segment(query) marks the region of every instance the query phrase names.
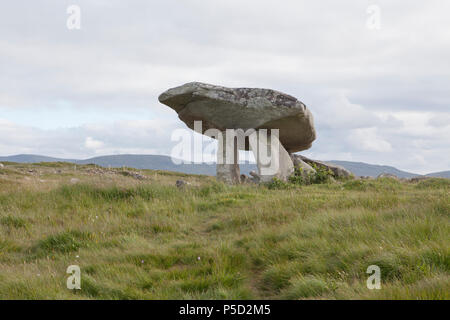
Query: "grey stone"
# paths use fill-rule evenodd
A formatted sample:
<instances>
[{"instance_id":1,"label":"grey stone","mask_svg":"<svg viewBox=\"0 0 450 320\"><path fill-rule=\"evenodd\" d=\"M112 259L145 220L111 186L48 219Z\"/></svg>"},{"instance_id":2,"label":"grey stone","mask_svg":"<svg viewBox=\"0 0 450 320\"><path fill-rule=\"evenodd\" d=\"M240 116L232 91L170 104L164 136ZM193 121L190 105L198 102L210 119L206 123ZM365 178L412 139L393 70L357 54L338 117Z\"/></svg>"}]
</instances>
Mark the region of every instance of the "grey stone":
<instances>
[{"instance_id":1,"label":"grey stone","mask_svg":"<svg viewBox=\"0 0 450 320\"><path fill-rule=\"evenodd\" d=\"M300 170L302 172L302 176L306 177L307 175L312 174L316 172L316 170L307 163L303 161L299 155L295 154L292 154L290 155L293 162L295 168Z\"/></svg>"},{"instance_id":2,"label":"grey stone","mask_svg":"<svg viewBox=\"0 0 450 320\"><path fill-rule=\"evenodd\" d=\"M223 133L223 137L218 146L217 157L216 178L220 181L230 184L239 184L240 182L239 155L237 144L234 143L234 139L226 139L226 135ZM226 159L227 157L227 146L230 146L233 151L234 155L234 162L231 164L227 163Z\"/></svg>"},{"instance_id":3,"label":"grey stone","mask_svg":"<svg viewBox=\"0 0 450 320\"><path fill-rule=\"evenodd\" d=\"M130 172L130 176L131 176L136 179L139 180L145 180L146 178L147 177L137 172Z\"/></svg>"},{"instance_id":4,"label":"grey stone","mask_svg":"<svg viewBox=\"0 0 450 320\"><path fill-rule=\"evenodd\" d=\"M177 180L176 182L176 186L179 188L183 188L189 185L190 185L190 183L183 180Z\"/></svg>"},{"instance_id":5,"label":"grey stone","mask_svg":"<svg viewBox=\"0 0 450 320\"><path fill-rule=\"evenodd\" d=\"M301 155L294 155L292 156L296 156L301 160L312 166L314 165L318 167L319 168L326 168L332 171L334 177L339 178L345 177L349 177L353 175L350 171L341 166L326 162L317 160L313 160L308 158Z\"/></svg>"},{"instance_id":6,"label":"grey stone","mask_svg":"<svg viewBox=\"0 0 450 320\"><path fill-rule=\"evenodd\" d=\"M260 175L255 171L254 172L253 170L249 172L249 175L253 178L250 178L252 182L256 183L260 183L261 179Z\"/></svg>"},{"instance_id":7,"label":"grey stone","mask_svg":"<svg viewBox=\"0 0 450 320\"><path fill-rule=\"evenodd\" d=\"M409 180L409 181L414 183L426 180L432 179L432 177L428 176L416 176L418 177L414 177L410 179Z\"/></svg>"},{"instance_id":8,"label":"grey stone","mask_svg":"<svg viewBox=\"0 0 450 320\"><path fill-rule=\"evenodd\" d=\"M380 173L382 174L378 175L377 179L382 178L390 178L398 180L399 179L396 175L389 173Z\"/></svg>"},{"instance_id":9,"label":"grey stone","mask_svg":"<svg viewBox=\"0 0 450 320\"><path fill-rule=\"evenodd\" d=\"M146 178L147 177L137 172L127 171L122 171L119 173L127 177L131 177L136 179L139 180L145 180ZM104 173L103 171L100 173Z\"/></svg>"},{"instance_id":10,"label":"grey stone","mask_svg":"<svg viewBox=\"0 0 450 320\"><path fill-rule=\"evenodd\" d=\"M266 183L272 181L274 177L285 181L294 173L294 166L290 156L278 139L274 136L272 136L265 141L259 135L260 133L249 137L249 141L250 147L254 154L257 161L258 174L260 178L260 182ZM270 162L268 156L263 155L254 151L264 146L264 142L267 150L271 150ZM278 149L278 153L274 150Z\"/></svg>"},{"instance_id":11,"label":"grey stone","mask_svg":"<svg viewBox=\"0 0 450 320\"><path fill-rule=\"evenodd\" d=\"M194 129L194 121L203 121L203 131L210 129L217 129L223 131L227 129L280 129L280 142L289 153L309 149L316 137L312 114L303 103L291 96L271 89L247 88L229 88L196 82L192 82L167 90L159 96L159 101L175 110L180 118L189 128Z\"/></svg>"},{"instance_id":12,"label":"grey stone","mask_svg":"<svg viewBox=\"0 0 450 320\"><path fill-rule=\"evenodd\" d=\"M240 180L241 184L244 184L249 182L249 177L247 175L243 174L240 175Z\"/></svg>"}]
</instances>

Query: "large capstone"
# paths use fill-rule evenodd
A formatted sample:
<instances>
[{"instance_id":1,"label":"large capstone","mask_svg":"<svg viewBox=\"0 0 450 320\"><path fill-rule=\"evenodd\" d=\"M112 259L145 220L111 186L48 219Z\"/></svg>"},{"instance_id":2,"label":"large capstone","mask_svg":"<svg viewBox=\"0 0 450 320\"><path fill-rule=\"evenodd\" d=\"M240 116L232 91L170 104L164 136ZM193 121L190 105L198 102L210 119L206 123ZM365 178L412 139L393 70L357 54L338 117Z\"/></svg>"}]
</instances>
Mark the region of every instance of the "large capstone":
<instances>
[{"instance_id":1,"label":"large capstone","mask_svg":"<svg viewBox=\"0 0 450 320\"><path fill-rule=\"evenodd\" d=\"M281 143L288 152L292 153L309 149L316 137L312 114L302 102L291 96L271 89L247 88L229 88L196 82L192 82L166 91L159 96L159 101L175 110L180 118L189 128L194 129L194 121L203 121L203 131L212 128L222 131L226 129L280 129L279 138Z\"/></svg>"},{"instance_id":2,"label":"large capstone","mask_svg":"<svg viewBox=\"0 0 450 320\"><path fill-rule=\"evenodd\" d=\"M294 166L288 154L309 149L316 137L312 114L303 103L291 96L271 89L247 88L229 88L196 82L192 82L166 91L159 96L159 101L175 110L180 118L189 128L194 129L194 121L202 121L202 133L210 129L215 129L223 133L228 129L256 130L265 129L269 132L273 129L279 129L279 153L270 155L278 161L279 169L275 174L257 160L258 170L263 182L275 177L286 179L293 171ZM238 165L218 164L217 174L219 179L228 182L235 183L240 180ZM255 153L255 147L258 142L251 139L246 139L244 144L236 147L236 149L251 150ZM219 150L234 142L223 139L219 144ZM274 140L278 138L271 136Z\"/></svg>"}]
</instances>

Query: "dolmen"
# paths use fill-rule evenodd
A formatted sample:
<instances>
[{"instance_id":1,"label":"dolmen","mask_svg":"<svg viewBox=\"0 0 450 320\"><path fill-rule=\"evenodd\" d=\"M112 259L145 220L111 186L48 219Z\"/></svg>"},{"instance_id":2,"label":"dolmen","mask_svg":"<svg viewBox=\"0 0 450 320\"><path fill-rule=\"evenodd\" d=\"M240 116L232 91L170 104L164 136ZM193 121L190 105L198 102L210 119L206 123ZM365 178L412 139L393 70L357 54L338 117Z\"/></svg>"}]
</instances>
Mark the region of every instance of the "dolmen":
<instances>
[{"instance_id":1,"label":"dolmen","mask_svg":"<svg viewBox=\"0 0 450 320\"><path fill-rule=\"evenodd\" d=\"M251 150L255 156L258 170L256 174L261 182L270 181L275 177L285 181L294 171L294 164L290 154L309 149L316 138L316 134L312 113L301 101L290 95L270 89L252 88L230 88L197 82L192 82L167 90L159 96L159 101L176 111L179 118L191 129L195 130L196 124L201 121L201 134L218 139L219 143L217 150L217 179L231 184L240 183L241 178L239 167L238 150ZM239 139L242 133L245 139ZM297 164L302 160L296 159Z\"/></svg>"}]
</instances>

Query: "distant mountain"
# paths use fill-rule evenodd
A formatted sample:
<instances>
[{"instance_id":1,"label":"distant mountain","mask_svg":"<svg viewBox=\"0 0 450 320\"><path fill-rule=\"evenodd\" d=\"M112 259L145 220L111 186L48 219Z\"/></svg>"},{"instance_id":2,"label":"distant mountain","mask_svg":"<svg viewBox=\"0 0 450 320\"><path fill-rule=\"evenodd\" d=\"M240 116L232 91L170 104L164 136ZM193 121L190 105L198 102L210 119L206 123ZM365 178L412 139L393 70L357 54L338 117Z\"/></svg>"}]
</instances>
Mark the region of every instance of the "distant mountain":
<instances>
[{"instance_id":1,"label":"distant mountain","mask_svg":"<svg viewBox=\"0 0 450 320\"><path fill-rule=\"evenodd\" d=\"M162 170L180 172L191 174L201 174L214 176L216 173L216 164L209 164L185 163L177 164L173 163L171 157L159 155L114 155L112 156L104 156L92 158L85 160L79 160L75 162L78 164L94 164L105 167L120 167L124 166L139 169L143 169ZM248 174L252 170L256 170L256 165L250 164L240 164L241 173Z\"/></svg>"},{"instance_id":2,"label":"distant mountain","mask_svg":"<svg viewBox=\"0 0 450 320\"><path fill-rule=\"evenodd\" d=\"M450 171L441 171L443 172L437 172L428 174L425 176L433 177L450 178Z\"/></svg>"},{"instance_id":3,"label":"distant mountain","mask_svg":"<svg viewBox=\"0 0 450 320\"><path fill-rule=\"evenodd\" d=\"M66 159L49 157L37 155L30 155L22 154L12 156L0 157L0 162L34 163L45 162L68 162L82 165L85 164L95 164L104 167L112 167L118 168L124 166L139 169L143 169L162 170L180 172L191 174L201 174L214 176L216 173L216 164L205 164L183 163L178 165L173 163L171 157L159 155L115 155L95 157L84 160ZM256 170L256 165L252 164L240 164L241 173L248 174L252 170Z\"/></svg>"},{"instance_id":4,"label":"distant mountain","mask_svg":"<svg viewBox=\"0 0 450 320\"><path fill-rule=\"evenodd\" d=\"M390 166L376 165L359 162L340 161L336 160L326 161L334 164L342 166L353 173L356 176L367 176L376 177L383 173L395 174L394 175L401 178L411 178L420 175L413 173L403 171Z\"/></svg>"},{"instance_id":5,"label":"distant mountain","mask_svg":"<svg viewBox=\"0 0 450 320\"><path fill-rule=\"evenodd\" d=\"M64 159L56 158L38 155L24 154L19 154L21 155L17 155L2 157L0 157L0 161L5 162L27 163L31 163L50 162L56 162L60 161L65 162L75 162L78 160Z\"/></svg>"},{"instance_id":6,"label":"distant mountain","mask_svg":"<svg viewBox=\"0 0 450 320\"><path fill-rule=\"evenodd\" d=\"M198 174L213 175L215 172L215 165L199 164L184 164L177 165L173 163L170 157L158 155L115 155L113 156L103 156L77 161L78 164L95 164L104 167L120 167L124 166L139 169L146 169L161 170L174 171L192 174Z\"/></svg>"},{"instance_id":7,"label":"distant mountain","mask_svg":"<svg viewBox=\"0 0 450 320\"><path fill-rule=\"evenodd\" d=\"M68 162L78 164L94 164L105 167L120 167L124 166L139 169L145 169L162 170L180 172L191 174L201 174L214 176L216 173L216 164L183 164L177 165L173 163L170 157L159 155L113 155L96 157L84 160L64 159L35 155L29 155L23 154L4 157L0 157L0 162L34 163L45 162ZM346 161L332 160L327 162L342 166L349 170L357 176L367 176L376 177L383 173L390 173L402 178L411 178L420 175L404 171L388 166L376 165L359 162L352 162ZM241 173L248 174L252 170L256 170L256 164L240 164ZM450 171L431 173L426 176L450 178Z\"/></svg>"}]
</instances>

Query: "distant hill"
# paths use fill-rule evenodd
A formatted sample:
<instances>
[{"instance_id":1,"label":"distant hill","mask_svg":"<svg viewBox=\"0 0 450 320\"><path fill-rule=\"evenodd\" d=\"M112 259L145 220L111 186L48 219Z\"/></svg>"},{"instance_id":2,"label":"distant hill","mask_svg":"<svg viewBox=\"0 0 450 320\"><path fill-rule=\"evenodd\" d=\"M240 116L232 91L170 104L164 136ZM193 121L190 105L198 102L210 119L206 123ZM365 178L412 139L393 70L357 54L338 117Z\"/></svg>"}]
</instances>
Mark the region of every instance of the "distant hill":
<instances>
[{"instance_id":1,"label":"distant hill","mask_svg":"<svg viewBox=\"0 0 450 320\"><path fill-rule=\"evenodd\" d=\"M105 167L120 167L124 166L139 169L165 170L191 174L216 175L216 164L183 164L177 165L173 163L170 157L159 155L113 155L96 157L84 160L66 159L56 158L37 155L29 155L23 154L4 157L0 157L0 162L34 163L45 162L67 162L79 164L94 164ZM393 167L389 166L376 165L359 162L332 160L327 162L333 163L344 167L352 172L357 176L367 176L376 177L383 173L390 173L402 178L411 178L419 175L414 173L403 171ZM256 164L240 164L241 173L248 174L252 170L256 170ZM450 178L450 171L429 173L427 176Z\"/></svg>"},{"instance_id":2,"label":"distant hill","mask_svg":"<svg viewBox=\"0 0 450 320\"><path fill-rule=\"evenodd\" d=\"M340 161L336 160L332 160L327 162L330 162L342 166L353 173L357 176L367 176L376 177L382 173L386 173L393 174L401 178L411 178L419 175L414 173L406 172L390 166L376 165L359 162Z\"/></svg>"},{"instance_id":3,"label":"distant hill","mask_svg":"<svg viewBox=\"0 0 450 320\"><path fill-rule=\"evenodd\" d=\"M450 178L450 171L441 171L443 172L437 172L428 174L425 176L433 177Z\"/></svg>"},{"instance_id":4,"label":"distant hill","mask_svg":"<svg viewBox=\"0 0 450 320\"><path fill-rule=\"evenodd\" d=\"M50 162L56 162L60 161L65 162L75 162L78 160L67 159L63 159L50 157L38 155L24 154L19 154L21 155L17 155L2 157L0 155L0 161L2 162L6 162L27 163L31 163Z\"/></svg>"},{"instance_id":5,"label":"distant hill","mask_svg":"<svg viewBox=\"0 0 450 320\"><path fill-rule=\"evenodd\" d=\"M0 162L34 163L45 162L66 162L78 164L95 164L104 167L116 167L116 168L124 166L139 169L143 169L162 170L180 172L191 174L200 174L214 176L216 173L216 164L188 164L183 163L179 165L173 163L171 157L159 155L115 155L95 157L84 160L66 159L49 157L37 155L30 155L22 154L12 156L0 157ZM240 164L241 173L247 174L252 170L256 170L256 165L252 164Z\"/></svg>"},{"instance_id":6,"label":"distant hill","mask_svg":"<svg viewBox=\"0 0 450 320\"><path fill-rule=\"evenodd\" d=\"M201 164L183 164L177 165L173 163L170 157L158 155L115 155L113 156L103 156L77 161L78 164L94 164L105 167L120 167L124 166L139 169L144 169L163 170L180 172L194 174L215 175L215 165Z\"/></svg>"}]
</instances>

